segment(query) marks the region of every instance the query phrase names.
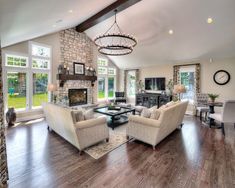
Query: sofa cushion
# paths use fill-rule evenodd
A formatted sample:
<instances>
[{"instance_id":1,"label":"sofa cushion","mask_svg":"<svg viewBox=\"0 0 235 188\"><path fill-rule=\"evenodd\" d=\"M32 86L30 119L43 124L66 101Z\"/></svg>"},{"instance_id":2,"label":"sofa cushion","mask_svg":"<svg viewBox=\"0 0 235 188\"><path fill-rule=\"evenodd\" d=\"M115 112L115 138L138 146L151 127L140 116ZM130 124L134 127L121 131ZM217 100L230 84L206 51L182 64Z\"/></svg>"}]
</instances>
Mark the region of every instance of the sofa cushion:
<instances>
[{"instance_id":1,"label":"sofa cushion","mask_svg":"<svg viewBox=\"0 0 235 188\"><path fill-rule=\"evenodd\" d=\"M84 119L83 111L81 110L75 110L77 111L74 110L72 111L71 112L72 118L74 123L81 121L85 120Z\"/></svg>"},{"instance_id":2,"label":"sofa cushion","mask_svg":"<svg viewBox=\"0 0 235 188\"><path fill-rule=\"evenodd\" d=\"M90 109L88 110L83 113L85 121L86 120L93 119L94 117L94 110L92 109Z\"/></svg>"},{"instance_id":3,"label":"sofa cushion","mask_svg":"<svg viewBox=\"0 0 235 188\"><path fill-rule=\"evenodd\" d=\"M161 114L161 110L157 109L153 109L151 112L150 118L153 119L154 119L158 120Z\"/></svg>"},{"instance_id":4,"label":"sofa cushion","mask_svg":"<svg viewBox=\"0 0 235 188\"><path fill-rule=\"evenodd\" d=\"M146 108L144 108L141 113L141 116L146 118L150 118L151 114L151 110Z\"/></svg>"}]
</instances>

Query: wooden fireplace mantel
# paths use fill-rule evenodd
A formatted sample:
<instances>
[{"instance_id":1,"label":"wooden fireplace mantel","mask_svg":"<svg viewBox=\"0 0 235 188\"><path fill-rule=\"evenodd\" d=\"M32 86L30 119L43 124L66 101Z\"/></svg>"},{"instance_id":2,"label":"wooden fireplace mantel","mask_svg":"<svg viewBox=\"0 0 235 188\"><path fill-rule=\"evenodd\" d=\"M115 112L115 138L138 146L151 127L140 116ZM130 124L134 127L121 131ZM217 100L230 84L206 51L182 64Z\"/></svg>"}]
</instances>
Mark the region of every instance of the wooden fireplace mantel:
<instances>
[{"instance_id":1,"label":"wooden fireplace mantel","mask_svg":"<svg viewBox=\"0 0 235 188\"><path fill-rule=\"evenodd\" d=\"M97 80L97 76L93 76L81 75L77 75L61 74L57 74L57 80L59 80L60 87L63 87L65 82L68 80L84 80L91 81L92 85L92 87L94 86L94 82Z\"/></svg>"}]
</instances>

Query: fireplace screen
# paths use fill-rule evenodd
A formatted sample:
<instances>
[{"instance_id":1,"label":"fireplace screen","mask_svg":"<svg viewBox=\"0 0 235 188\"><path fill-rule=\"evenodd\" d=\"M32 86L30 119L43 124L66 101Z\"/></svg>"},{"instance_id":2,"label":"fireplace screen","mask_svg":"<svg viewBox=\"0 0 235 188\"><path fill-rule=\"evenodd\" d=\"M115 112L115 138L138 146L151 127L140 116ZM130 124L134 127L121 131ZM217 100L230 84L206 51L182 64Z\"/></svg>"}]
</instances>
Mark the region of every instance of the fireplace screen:
<instances>
[{"instance_id":1,"label":"fireplace screen","mask_svg":"<svg viewBox=\"0 0 235 188\"><path fill-rule=\"evenodd\" d=\"M73 106L78 105L87 104L87 89L69 89L68 92L69 102L69 106Z\"/></svg>"}]
</instances>

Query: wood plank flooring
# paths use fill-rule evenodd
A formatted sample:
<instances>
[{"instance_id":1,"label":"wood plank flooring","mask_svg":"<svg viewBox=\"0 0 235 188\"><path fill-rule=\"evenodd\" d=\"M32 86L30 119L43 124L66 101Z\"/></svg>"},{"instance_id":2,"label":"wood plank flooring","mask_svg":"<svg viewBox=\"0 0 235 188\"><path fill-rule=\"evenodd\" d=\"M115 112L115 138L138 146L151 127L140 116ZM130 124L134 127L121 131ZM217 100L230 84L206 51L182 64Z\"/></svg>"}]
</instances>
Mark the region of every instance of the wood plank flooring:
<instances>
[{"instance_id":1,"label":"wood plank flooring","mask_svg":"<svg viewBox=\"0 0 235 188\"><path fill-rule=\"evenodd\" d=\"M79 156L78 150L53 132L48 132L45 121L22 125L8 129L7 136L7 147L9 171L10 180L8 186L20 188L55 188L90 187L99 188L106 187L110 188L114 187L127 188L170 188L177 187L194 188L198 187L225 188L235 188L235 130L233 126L225 126L226 137L223 137L220 129L211 129L206 126L201 124L199 120L194 117L185 116L183 130L176 130L157 146L154 152L151 146L137 141L133 141L123 145L98 160L92 158L86 154Z\"/></svg>"}]
</instances>

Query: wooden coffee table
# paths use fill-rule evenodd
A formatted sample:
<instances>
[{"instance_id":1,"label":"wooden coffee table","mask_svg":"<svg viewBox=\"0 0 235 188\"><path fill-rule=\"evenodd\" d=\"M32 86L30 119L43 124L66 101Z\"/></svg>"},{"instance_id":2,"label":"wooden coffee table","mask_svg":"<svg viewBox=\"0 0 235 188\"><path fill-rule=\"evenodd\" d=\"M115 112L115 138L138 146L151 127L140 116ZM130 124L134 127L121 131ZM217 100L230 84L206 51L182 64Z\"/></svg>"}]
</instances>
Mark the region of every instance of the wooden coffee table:
<instances>
[{"instance_id":1,"label":"wooden coffee table","mask_svg":"<svg viewBox=\"0 0 235 188\"><path fill-rule=\"evenodd\" d=\"M134 108L126 107L120 107L120 109L116 110L110 110L108 106L106 106L102 107L94 108L94 112L106 115L109 117L108 124L108 126L112 128L113 129L118 126L124 124L128 122L127 112L128 113L133 113L131 114L135 115L135 110Z\"/></svg>"}]
</instances>

